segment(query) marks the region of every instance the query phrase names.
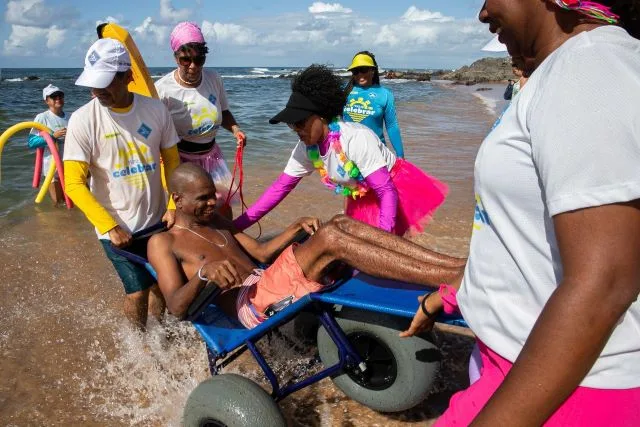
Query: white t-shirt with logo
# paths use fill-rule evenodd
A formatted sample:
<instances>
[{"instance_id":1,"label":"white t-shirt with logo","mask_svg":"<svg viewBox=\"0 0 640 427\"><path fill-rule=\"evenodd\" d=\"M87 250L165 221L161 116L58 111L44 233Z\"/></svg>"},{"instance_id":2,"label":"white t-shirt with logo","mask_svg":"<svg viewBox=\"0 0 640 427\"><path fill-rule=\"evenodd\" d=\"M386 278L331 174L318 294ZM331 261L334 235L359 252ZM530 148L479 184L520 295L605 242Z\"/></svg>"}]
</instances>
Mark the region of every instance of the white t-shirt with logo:
<instances>
[{"instance_id":1,"label":"white t-shirt with logo","mask_svg":"<svg viewBox=\"0 0 640 427\"><path fill-rule=\"evenodd\" d=\"M221 77L214 71L203 69L202 74L202 80L199 86L195 88L186 88L179 85L176 81L173 72L166 75L155 83L159 96L170 112L176 129L181 139L197 143L208 143L214 138L222 122L222 112L229 109L226 94Z\"/></svg>"},{"instance_id":2,"label":"white t-shirt with logo","mask_svg":"<svg viewBox=\"0 0 640 427\"><path fill-rule=\"evenodd\" d=\"M390 172L396 161L396 157L380 140L372 130L361 124L340 121L340 143L348 159L354 162L365 178L380 168L386 167ZM310 175L315 169L307 153L307 146L300 140L293 150L284 172L290 176L299 177ZM338 159L338 154L331 148L321 158L328 173L334 182L344 186L354 187L357 181L349 177L343 170L344 163Z\"/></svg>"},{"instance_id":3,"label":"white t-shirt with logo","mask_svg":"<svg viewBox=\"0 0 640 427\"><path fill-rule=\"evenodd\" d=\"M503 114L480 147L475 164L476 209L469 257L458 299L463 315L478 338L500 355L513 362L518 356L545 304L563 278L563 269L554 229L553 216L569 211L638 199L640 195L640 44L619 27L607 26L583 33L568 40L540 65ZM581 385L589 388L620 389L640 387L640 302L636 301L620 320L602 353Z\"/></svg>"},{"instance_id":4,"label":"white t-shirt with logo","mask_svg":"<svg viewBox=\"0 0 640 427\"><path fill-rule=\"evenodd\" d=\"M88 163L91 176L91 190L98 202L111 214L121 227L130 232L138 231L158 223L166 210L166 195L161 183L160 150L170 148L179 141L169 113L163 104L155 99L134 95L133 105L129 111L124 113L117 113L101 105L97 99L92 100L72 114L67 131L64 156L64 160L82 161ZM98 237L102 239L108 239L108 233Z\"/></svg>"}]
</instances>

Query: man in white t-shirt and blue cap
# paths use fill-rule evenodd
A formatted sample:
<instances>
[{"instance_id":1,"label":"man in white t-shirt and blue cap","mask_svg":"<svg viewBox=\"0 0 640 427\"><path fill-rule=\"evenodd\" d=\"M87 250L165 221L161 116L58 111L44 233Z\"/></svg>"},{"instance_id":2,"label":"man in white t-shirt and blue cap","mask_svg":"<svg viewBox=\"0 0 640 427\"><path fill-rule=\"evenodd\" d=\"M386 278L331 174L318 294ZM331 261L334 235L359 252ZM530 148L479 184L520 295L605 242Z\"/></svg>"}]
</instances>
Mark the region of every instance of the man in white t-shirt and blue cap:
<instances>
[{"instance_id":1,"label":"man in white t-shirt and blue cap","mask_svg":"<svg viewBox=\"0 0 640 427\"><path fill-rule=\"evenodd\" d=\"M95 42L86 53L84 70L75 84L91 88L93 99L75 112L69 122L64 160L67 194L93 225L107 256L111 261L122 281L126 294L124 309L126 317L133 323L143 328L146 324L148 310L160 319L164 310L164 302L154 279L143 266L132 262L118 253L119 248L146 258L146 239L133 239L133 234L164 221L172 226L175 210L166 210L167 197L162 185L161 157L167 180L179 162L176 144L179 140L169 113L162 102L129 92L128 85L133 79L129 54L124 46L117 40L105 38ZM90 191L86 186L88 174L92 177Z\"/></svg>"}]
</instances>

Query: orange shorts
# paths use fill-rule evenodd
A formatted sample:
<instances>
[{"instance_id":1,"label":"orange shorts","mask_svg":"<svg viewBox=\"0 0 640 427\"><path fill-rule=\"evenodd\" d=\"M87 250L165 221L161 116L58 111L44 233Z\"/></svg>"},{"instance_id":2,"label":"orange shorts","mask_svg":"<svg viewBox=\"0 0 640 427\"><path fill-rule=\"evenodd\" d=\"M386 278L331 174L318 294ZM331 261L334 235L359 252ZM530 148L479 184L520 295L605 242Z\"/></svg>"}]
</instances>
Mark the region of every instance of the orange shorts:
<instances>
[{"instance_id":1,"label":"orange shorts","mask_svg":"<svg viewBox=\"0 0 640 427\"><path fill-rule=\"evenodd\" d=\"M293 244L286 248L271 266L265 270L255 270L245 281L236 301L236 306L239 320L247 328L255 327L266 319L264 312L267 307L288 297L293 297L293 302L306 295L319 290L324 286L306 278L294 255L293 250L297 244Z\"/></svg>"}]
</instances>

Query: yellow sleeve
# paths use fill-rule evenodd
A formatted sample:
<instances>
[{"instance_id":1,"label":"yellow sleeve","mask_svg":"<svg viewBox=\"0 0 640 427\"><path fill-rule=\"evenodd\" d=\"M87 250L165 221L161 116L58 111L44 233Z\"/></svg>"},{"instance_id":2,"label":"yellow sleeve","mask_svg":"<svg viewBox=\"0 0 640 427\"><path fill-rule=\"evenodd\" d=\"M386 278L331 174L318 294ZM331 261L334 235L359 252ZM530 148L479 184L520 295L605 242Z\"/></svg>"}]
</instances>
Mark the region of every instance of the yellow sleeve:
<instances>
[{"instance_id":1,"label":"yellow sleeve","mask_svg":"<svg viewBox=\"0 0 640 427\"><path fill-rule=\"evenodd\" d=\"M176 145L166 149L161 149L161 156L164 168L164 178L168 187L169 180L173 172L178 166L180 163L180 159L178 150ZM169 191L169 200L168 204L167 209L176 210L175 204Z\"/></svg>"},{"instance_id":2,"label":"yellow sleeve","mask_svg":"<svg viewBox=\"0 0 640 427\"><path fill-rule=\"evenodd\" d=\"M97 229L99 233L103 234L117 226L118 224L115 220L99 202L95 198L86 186L89 168L88 163L80 161L75 161L65 160L64 165L65 192L78 208L84 213L87 218Z\"/></svg>"}]
</instances>

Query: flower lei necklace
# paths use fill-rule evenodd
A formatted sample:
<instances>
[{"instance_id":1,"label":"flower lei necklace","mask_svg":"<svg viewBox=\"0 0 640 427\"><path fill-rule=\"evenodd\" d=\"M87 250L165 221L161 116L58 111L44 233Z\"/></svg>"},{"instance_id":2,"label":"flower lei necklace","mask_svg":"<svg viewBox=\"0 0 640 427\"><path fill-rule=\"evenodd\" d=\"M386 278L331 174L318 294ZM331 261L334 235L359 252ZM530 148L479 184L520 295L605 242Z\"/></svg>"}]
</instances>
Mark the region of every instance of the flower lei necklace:
<instances>
[{"instance_id":1,"label":"flower lei necklace","mask_svg":"<svg viewBox=\"0 0 640 427\"><path fill-rule=\"evenodd\" d=\"M337 117L328 125L329 131L327 137L329 144L329 149L333 149L342 165L338 166L337 171L342 177L347 176L357 181L356 187L351 187L338 184L331 178L324 166L324 163L321 158L318 145L307 146L307 154L313 165L319 172L323 184L336 194L355 199L364 196L369 189L359 169L355 163L348 159L340 143L340 128Z\"/></svg>"}]
</instances>

